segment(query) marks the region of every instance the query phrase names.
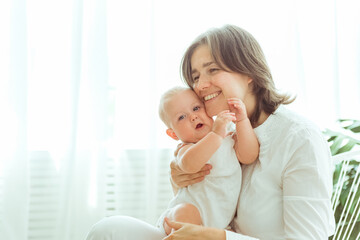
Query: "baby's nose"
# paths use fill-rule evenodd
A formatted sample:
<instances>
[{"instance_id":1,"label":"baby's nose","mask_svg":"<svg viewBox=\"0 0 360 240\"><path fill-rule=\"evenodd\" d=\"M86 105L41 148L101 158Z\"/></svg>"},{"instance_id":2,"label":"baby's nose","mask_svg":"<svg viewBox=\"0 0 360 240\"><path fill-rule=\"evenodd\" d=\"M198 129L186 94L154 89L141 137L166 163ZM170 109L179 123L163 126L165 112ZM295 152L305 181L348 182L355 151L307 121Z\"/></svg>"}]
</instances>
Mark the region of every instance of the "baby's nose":
<instances>
[{"instance_id":1,"label":"baby's nose","mask_svg":"<svg viewBox=\"0 0 360 240\"><path fill-rule=\"evenodd\" d=\"M196 114L193 114L191 117L191 121L195 121L198 117Z\"/></svg>"}]
</instances>

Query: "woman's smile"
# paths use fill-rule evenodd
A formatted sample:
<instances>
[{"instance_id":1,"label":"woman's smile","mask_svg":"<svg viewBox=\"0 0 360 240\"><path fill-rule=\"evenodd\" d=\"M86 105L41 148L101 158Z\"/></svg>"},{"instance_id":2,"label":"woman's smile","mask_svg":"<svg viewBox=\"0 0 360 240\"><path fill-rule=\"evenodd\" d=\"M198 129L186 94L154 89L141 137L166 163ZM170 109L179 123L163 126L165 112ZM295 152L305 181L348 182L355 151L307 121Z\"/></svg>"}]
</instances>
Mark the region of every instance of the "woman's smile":
<instances>
[{"instance_id":1,"label":"woman's smile","mask_svg":"<svg viewBox=\"0 0 360 240\"><path fill-rule=\"evenodd\" d=\"M221 92L222 91L217 91L219 92L212 93L208 95L207 95L204 97L203 98L205 102L210 100L218 96Z\"/></svg>"}]
</instances>

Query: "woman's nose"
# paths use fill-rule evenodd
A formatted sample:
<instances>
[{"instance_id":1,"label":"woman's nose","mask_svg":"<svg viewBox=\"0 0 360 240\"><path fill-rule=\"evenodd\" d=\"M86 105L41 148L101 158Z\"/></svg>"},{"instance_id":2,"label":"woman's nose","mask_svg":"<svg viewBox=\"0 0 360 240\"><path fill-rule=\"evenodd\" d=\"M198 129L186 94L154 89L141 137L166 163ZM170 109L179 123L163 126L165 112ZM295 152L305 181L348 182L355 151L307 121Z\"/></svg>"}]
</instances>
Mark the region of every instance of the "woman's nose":
<instances>
[{"instance_id":1,"label":"woman's nose","mask_svg":"<svg viewBox=\"0 0 360 240\"><path fill-rule=\"evenodd\" d=\"M198 90L203 90L210 86L210 79L206 76L201 76L197 79L199 80L194 84L194 88Z\"/></svg>"}]
</instances>

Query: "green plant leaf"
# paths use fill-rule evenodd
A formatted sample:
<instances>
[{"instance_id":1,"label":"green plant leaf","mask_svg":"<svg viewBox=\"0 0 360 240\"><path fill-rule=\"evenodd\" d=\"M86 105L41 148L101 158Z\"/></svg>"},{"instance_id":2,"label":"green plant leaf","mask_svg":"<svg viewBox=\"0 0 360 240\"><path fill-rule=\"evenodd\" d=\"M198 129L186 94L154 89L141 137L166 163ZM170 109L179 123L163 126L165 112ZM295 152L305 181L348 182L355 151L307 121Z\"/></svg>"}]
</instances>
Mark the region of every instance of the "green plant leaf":
<instances>
[{"instance_id":1,"label":"green plant leaf","mask_svg":"<svg viewBox=\"0 0 360 240\"><path fill-rule=\"evenodd\" d=\"M349 139L349 142L340 148L336 151L336 154L340 154L341 153L350 151L355 145L357 143L351 139Z\"/></svg>"},{"instance_id":2,"label":"green plant leaf","mask_svg":"<svg viewBox=\"0 0 360 240\"><path fill-rule=\"evenodd\" d=\"M333 142L333 143L330 147L331 153L332 155L336 155L341 146L343 141L344 141L344 137L340 135L338 136L337 136Z\"/></svg>"},{"instance_id":3,"label":"green plant leaf","mask_svg":"<svg viewBox=\"0 0 360 240\"><path fill-rule=\"evenodd\" d=\"M346 131L337 132L329 129L326 129L323 133L327 138L332 155L336 155L342 153L350 151L354 148L355 145L360 145L360 141L353 136L354 132L356 134L360 133L360 120L348 119L339 119L340 126ZM355 208L357 201L360 197L360 191L354 192L354 189L350 194L351 185L355 179L356 173L359 167L359 162L355 160L351 160L346 167L346 174L344 177L340 195L339 200L335 208L334 215L337 226L341 221L345 221L345 225L350 224L347 222L351 219L344 219L340 220L340 215L341 217L343 211L348 211L353 214L356 212ZM339 179L340 175L344 162L339 162L335 167L333 174L333 186L334 192L337 187L339 183ZM347 237L347 239L351 240L356 238L360 230L360 217L354 221L357 221L353 230L350 237L351 238ZM347 200L355 194L352 204L348 204L344 210L345 204ZM343 236L340 234L340 238ZM328 238L332 240L332 237Z\"/></svg>"},{"instance_id":4,"label":"green plant leaf","mask_svg":"<svg viewBox=\"0 0 360 240\"><path fill-rule=\"evenodd\" d=\"M347 129L355 133L359 133L360 131L360 120L344 119L340 119L339 122L341 123L343 123L346 122L344 123L351 122L347 125L342 127L345 129Z\"/></svg>"},{"instance_id":5,"label":"green plant leaf","mask_svg":"<svg viewBox=\"0 0 360 240\"><path fill-rule=\"evenodd\" d=\"M350 213L353 214L355 209L356 204L354 203L358 203L357 202L360 196L360 192L358 191L356 193L352 193L355 194L355 195L352 206L350 208ZM359 217L360 219L360 216Z\"/></svg>"},{"instance_id":6,"label":"green plant leaf","mask_svg":"<svg viewBox=\"0 0 360 240\"><path fill-rule=\"evenodd\" d=\"M334 141L334 140L336 137L337 136L332 136L326 141L330 142Z\"/></svg>"},{"instance_id":7,"label":"green plant leaf","mask_svg":"<svg viewBox=\"0 0 360 240\"><path fill-rule=\"evenodd\" d=\"M333 175L333 182L334 188L338 182L341 170L343 164L342 162L338 164L335 167ZM334 189L336 189L335 187Z\"/></svg>"},{"instance_id":8,"label":"green plant leaf","mask_svg":"<svg viewBox=\"0 0 360 240\"><path fill-rule=\"evenodd\" d=\"M340 198L340 203L343 207L344 206L347 198L349 194L350 189L348 188L344 189L346 190L341 191Z\"/></svg>"}]
</instances>

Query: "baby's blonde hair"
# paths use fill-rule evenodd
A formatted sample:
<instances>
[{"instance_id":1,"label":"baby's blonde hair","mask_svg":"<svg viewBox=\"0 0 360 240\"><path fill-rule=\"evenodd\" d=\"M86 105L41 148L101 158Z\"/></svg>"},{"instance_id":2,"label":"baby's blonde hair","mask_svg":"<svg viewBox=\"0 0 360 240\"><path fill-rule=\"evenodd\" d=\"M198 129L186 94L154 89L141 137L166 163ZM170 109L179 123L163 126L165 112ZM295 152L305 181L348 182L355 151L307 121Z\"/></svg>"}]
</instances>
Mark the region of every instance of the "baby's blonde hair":
<instances>
[{"instance_id":1,"label":"baby's blonde hair","mask_svg":"<svg viewBox=\"0 0 360 240\"><path fill-rule=\"evenodd\" d=\"M187 90L191 90L191 89L187 87L177 86L171 88L164 93L163 94L160 99L159 110L159 114L160 118L169 129L170 127L170 123L167 114L165 110L166 106L170 99L179 93Z\"/></svg>"}]
</instances>

